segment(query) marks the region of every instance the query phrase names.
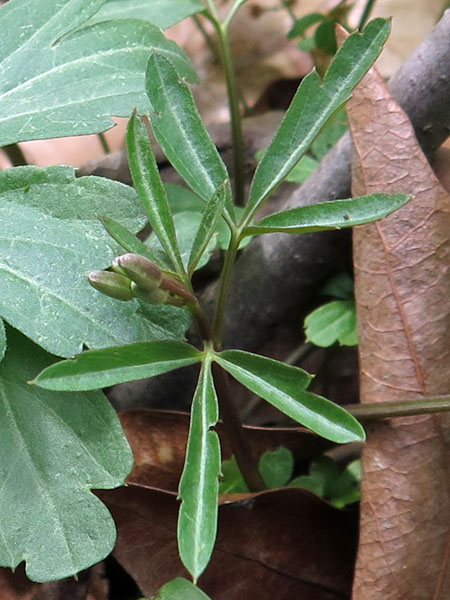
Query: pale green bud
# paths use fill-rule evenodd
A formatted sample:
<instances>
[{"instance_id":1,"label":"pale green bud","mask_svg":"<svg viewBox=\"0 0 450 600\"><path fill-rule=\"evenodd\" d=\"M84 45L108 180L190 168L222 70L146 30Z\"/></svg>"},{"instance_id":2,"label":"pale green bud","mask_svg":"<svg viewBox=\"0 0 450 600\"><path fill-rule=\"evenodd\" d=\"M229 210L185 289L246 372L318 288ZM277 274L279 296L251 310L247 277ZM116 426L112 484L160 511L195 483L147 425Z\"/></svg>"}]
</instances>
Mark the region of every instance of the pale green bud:
<instances>
[{"instance_id":1,"label":"pale green bud","mask_svg":"<svg viewBox=\"0 0 450 600\"><path fill-rule=\"evenodd\" d=\"M128 301L133 299L134 297L131 287L131 281L126 277L120 274L107 271L94 271L88 274L89 283L98 291L113 298L123 301Z\"/></svg>"},{"instance_id":2,"label":"pale green bud","mask_svg":"<svg viewBox=\"0 0 450 600\"><path fill-rule=\"evenodd\" d=\"M148 303L153 304L162 304L166 303L169 297L169 292L158 288L154 288L149 290L145 290L140 287L134 282L131 282L131 289L134 296Z\"/></svg>"},{"instance_id":3,"label":"pale green bud","mask_svg":"<svg viewBox=\"0 0 450 600\"><path fill-rule=\"evenodd\" d=\"M137 254L127 253L114 259L112 266L114 270L126 276L138 285L143 291L149 291L159 287L162 280L162 273L157 265L145 257Z\"/></svg>"}]
</instances>

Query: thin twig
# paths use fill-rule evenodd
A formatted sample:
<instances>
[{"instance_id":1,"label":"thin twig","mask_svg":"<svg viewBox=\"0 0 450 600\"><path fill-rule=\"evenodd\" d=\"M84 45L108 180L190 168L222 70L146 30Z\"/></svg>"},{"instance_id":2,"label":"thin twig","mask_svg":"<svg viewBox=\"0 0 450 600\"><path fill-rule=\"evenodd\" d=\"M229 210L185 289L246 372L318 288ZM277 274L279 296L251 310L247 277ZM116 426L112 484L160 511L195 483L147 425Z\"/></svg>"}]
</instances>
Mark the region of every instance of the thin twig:
<instances>
[{"instance_id":1,"label":"thin twig","mask_svg":"<svg viewBox=\"0 0 450 600\"><path fill-rule=\"evenodd\" d=\"M450 395L446 395L427 398L423 397L397 402L382 402L346 405L345 409L358 419L363 420L373 420L435 413L450 411Z\"/></svg>"}]
</instances>

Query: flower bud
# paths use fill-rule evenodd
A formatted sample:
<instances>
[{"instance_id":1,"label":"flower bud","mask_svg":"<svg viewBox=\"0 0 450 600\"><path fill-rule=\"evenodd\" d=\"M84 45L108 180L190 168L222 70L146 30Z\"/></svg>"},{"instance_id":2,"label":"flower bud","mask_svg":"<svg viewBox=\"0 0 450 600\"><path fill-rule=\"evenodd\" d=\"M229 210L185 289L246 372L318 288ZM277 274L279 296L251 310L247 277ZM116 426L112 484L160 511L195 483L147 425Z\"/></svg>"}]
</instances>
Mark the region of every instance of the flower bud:
<instances>
[{"instance_id":1,"label":"flower bud","mask_svg":"<svg viewBox=\"0 0 450 600\"><path fill-rule=\"evenodd\" d=\"M131 283L128 278L120 274L107 271L94 271L88 274L89 283L97 290L106 295L122 301L128 301L134 298L131 288Z\"/></svg>"},{"instance_id":2,"label":"flower bud","mask_svg":"<svg viewBox=\"0 0 450 600\"><path fill-rule=\"evenodd\" d=\"M133 281L131 284L131 289L134 296L145 302L152 304L162 304L166 303L169 297L169 292L162 290L158 288L154 288L149 290L145 290L140 287Z\"/></svg>"},{"instance_id":3,"label":"flower bud","mask_svg":"<svg viewBox=\"0 0 450 600\"><path fill-rule=\"evenodd\" d=\"M111 268L114 272L122 275L123 276L127 277L127 279L129 279L126 274L124 270L120 267L118 263L118 258L120 257L115 257L112 262L111 264Z\"/></svg>"},{"instance_id":4,"label":"flower bud","mask_svg":"<svg viewBox=\"0 0 450 600\"><path fill-rule=\"evenodd\" d=\"M137 254L129 253L117 257L113 262L112 267L115 271L126 276L138 285L143 291L150 291L159 288L162 278L162 273L158 266L145 257Z\"/></svg>"}]
</instances>

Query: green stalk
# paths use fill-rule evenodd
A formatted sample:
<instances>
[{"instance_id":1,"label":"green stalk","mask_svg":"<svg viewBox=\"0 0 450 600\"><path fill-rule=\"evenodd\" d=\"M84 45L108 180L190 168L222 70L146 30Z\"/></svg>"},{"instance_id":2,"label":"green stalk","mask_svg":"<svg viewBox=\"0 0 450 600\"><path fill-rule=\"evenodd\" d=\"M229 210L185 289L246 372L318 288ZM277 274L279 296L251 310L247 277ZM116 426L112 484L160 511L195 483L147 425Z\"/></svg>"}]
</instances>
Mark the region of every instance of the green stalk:
<instances>
[{"instance_id":1,"label":"green stalk","mask_svg":"<svg viewBox=\"0 0 450 600\"><path fill-rule=\"evenodd\" d=\"M213 324L213 338L216 348L220 349L222 344L222 336L225 312L226 304L228 297L232 273L235 260L239 245L239 239L233 231L229 247L226 252L219 283L219 288L217 302L214 315Z\"/></svg>"},{"instance_id":2,"label":"green stalk","mask_svg":"<svg viewBox=\"0 0 450 600\"><path fill-rule=\"evenodd\" d=\"M369 18L376 0L367 0L365 7L361 16L360 21L358 25L358 29L361 31L365 25Z\"/></svg>"},{"instance_id":3,"label":"green stalk","mask_svg":"<svg viewBox=\"0 0 450 600\"><path fill-rule=\"evenodd\" d=\"M247 0L236 0L234 4L232 6L224 22L223 23L223 28L227 30L229 26L235 15L239 9Z\"/></svg>"},{"instance_id":4,"label":"green stalk","mask_svg":"<svg viewBox=\"0 0 450 600\"><path fill-rule=\"evenodd\" d=\"M102 148L106 155L107 154L111 153L111 149L106 137L103 132L101 132L97 134L97 135L102 147Z\"/></svg>"},{"instance_id":5,"label":"green stalk","mask_svg":"<svg viewBox=\"0 0 450 600\"><path fill-rule=\"evenodd\" d=\"M192 18L193 21L203 37L213 56L216 56L217 52L217 49L211 37L203 25L198 15L193 15Z\"/></svg>"},{"instance_id":6,"label":"green stalk","mask_svg":"<svg viewBox=\"0 0 450 600\"><path fill-rule=\"evenodd\" d=\"M217 24L218 23L220 22L220 18L218 13L216 7L214 0L206 0L206 5L208 9L210 14L209 15L206 13L205 17L215 20Z\"/></svg>"},{"instance_id":7,"label":"green stalk","mask_svg":"<svg viewBox=\"0 0 450 600\"><path fill-rule=\"evenodd\" d=\"M233 149L234 199L237 205L244 205L245 179L244 174L244 146L238 93L228 34L228 28L236 12L245 0L236 0L223 24L221 24L219 15L213 0L204 0L208 9L204 16L211 21L218 36L220 58L225 75L230 112ZM234 455L245 482L251 491L259 491L266 488L244 433L239 413L229 390L229 375L216 364L212 364L212 371L219 402L221 418ZM239 245L239 232L232 223L230 244L226 254L220 278L218 295L212 327L212 339L213 345L216 350L221 348L225 308L230 286L232 271ZM193 307L197 324L204 338L208 340L209 328L200 307Z\"/></svg>"},{"instance_id":8,"label":"green stalk","mask_svg":"<svg viewBox=\"0 0 450 600\"><path fill-rule=\"evenodd\" d=\"M288 1L289 0L281 0L281 3L284 8L287 11L295 25L297 18Z\"/></svg>"},{"instance_id":9,"label":"green stalk","mask_svg":"<svg viewBox=\"0 0 450 600\"><path fill-rule=\"evenodd\" d=\"M233 152L233 178L234 198L236 205L243 206L245 199L244 144L241 119L239 99L239 95L233 63L228 33L228 29L231 21L229 14L224 24L220 23L216 16L217 12L214 7L214 12L206 15L214 26L218 37L219 56L224 72L226 83L230 115ZM212 3L208 1L208 6Z\"/></svg>"},{"instance_id":10,"label":"green stalk","mask_svg":"<svg viewBox=\"0 0 450 600\"><path fill-rule=\"evenodd\" d=\"M406 400L398 402L383 402L356 404L345 406L345 409L358 419L363 420L374 420L434 413L445 412L450 411L450 395L427 397L422 397L410 400Z\"/></svg>"}]
</instances>

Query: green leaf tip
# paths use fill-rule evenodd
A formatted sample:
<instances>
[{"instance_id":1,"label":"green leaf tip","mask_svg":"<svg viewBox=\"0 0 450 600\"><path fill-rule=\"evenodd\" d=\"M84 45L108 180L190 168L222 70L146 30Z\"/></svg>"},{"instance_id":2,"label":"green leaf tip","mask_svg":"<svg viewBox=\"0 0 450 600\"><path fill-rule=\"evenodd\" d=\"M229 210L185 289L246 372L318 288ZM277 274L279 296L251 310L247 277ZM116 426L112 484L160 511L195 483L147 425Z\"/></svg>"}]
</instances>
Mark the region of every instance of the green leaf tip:
<instances>
[{"instance_id":1,"label":"green leaf tip","mask_svg":"<svg viewBox=\"0 0 450 600\"><path fill-rule=\"evenodd\" d=\"M325 438L337 443L360 442L365 440L365 432L360 423L342 407L320 396L306 390L311 380L311 376L300 368L291 366L269 358L238 350L227 350L213 356L215 360L238 381L250 390L296 421Z\"/></svg>"},{"instance_id":2,"label":"green leaf tip","mask_svg":"<svg viewBox=\"0 0 450 600\"><path fill-rule=\"evenodd\" d=\"M264 218L255 225L247 227L244 231L244 235L251 235L280 232L293 234L317 232L327 230L348 228L373 222L387 216L401 207L412 198L404 194L396 194L390 195L379 193L359 197L325 202L291 209L270 215Z\"/></svg>"},{"instance_id":3,"label":"green leaf tip","mask_svg":"<svg viewBox=\"0 0 450 600\"><path fill-rule=\"evenodd\" d=\"M220 454L220 445L218 435L212 428L216 425L218 418L218 402L211 373L210 359L206 358L203 363L192 405L191 420L185 463L179 486L179 495L181 502L178 523L178 544L181 560L196 582L209 562L215 542L217 527L219 477L221 463Z\"/></svg>"},{"instance_id":4,"label":"green leaf tip","mask_svg":"<svg viewBox=\"0 0 450 600\"><path fill-rule=\"evenodd\" d=\"M354 33L344 43L336 54L322 81L315 71L310 72L302 81L286 114L273 140L256 170L252 183L243 222L249 222L256 212L274 190L296 165L329 120L349 99L353 90L377 58L389 34L390 26L386 20L376 19L367 25L363 33Z\"/></svg>"},{"instance_id":5,"label":"green leaf tip","mask_svg":"<svg viewBox=\"0 0 450 600\"><path fill-rule=\"evenodd\" d=\"M153 230L161 243L170 260L175 271L179 273L184 273L184 268L180 254L172 213L168 201L166 192L163 185L147 128L145 123L134 113L130 119L127 130L126 141L130 171L134 186L139 196Z\"/></svg>"},{"instance_id":6,"label":"green leaf tip","mask_svg":"<svg viewBox=\"0 0 450 600\"><path fill-rule=\"evenodd\" d=\"M199 114L190 90L181 79L170 61L160 54L154 52L150 57L147 68L147 91L152 108L150 119L155 138L170 162L184 180L205 203L209 201L223 181L229 181L228 171ZM233 220L233 209L230 196L226 200L226 211L230 219Z\"/></svg>"},{"instance_id":7,"label":"green leaf tip","mask_svg":"<svg viewBox=\"0 0 450 600\"><path fill-rule=\"evenodd\" d=\"M184 342L164 340L153 342L145 342L97 350L86 351L75 358L58 362L45 369L29 382L45 389L64 391L83 391L99 389L120 383L151 377L185 366L199 362L203 356L196 348Z\"/></svg>"}]
</instances>

